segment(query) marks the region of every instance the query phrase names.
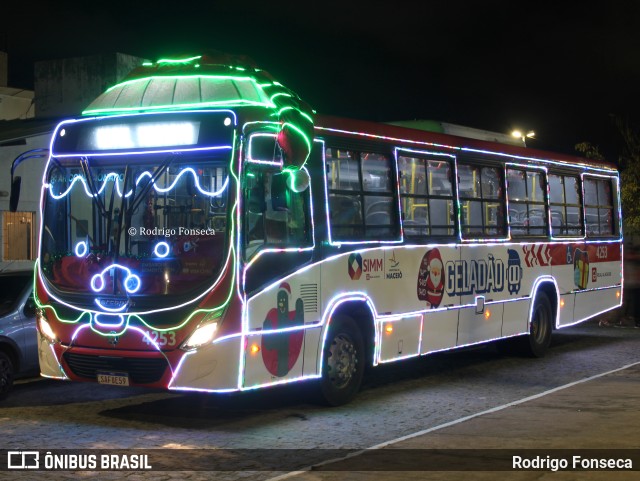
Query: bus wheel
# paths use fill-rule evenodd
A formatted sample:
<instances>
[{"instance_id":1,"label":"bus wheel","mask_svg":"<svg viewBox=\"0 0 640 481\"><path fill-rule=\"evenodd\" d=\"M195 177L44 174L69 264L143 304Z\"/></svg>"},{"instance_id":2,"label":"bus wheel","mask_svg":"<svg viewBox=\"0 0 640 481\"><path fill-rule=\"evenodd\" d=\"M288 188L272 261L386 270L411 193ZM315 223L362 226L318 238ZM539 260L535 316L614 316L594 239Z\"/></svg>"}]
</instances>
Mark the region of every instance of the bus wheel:
<instances>
[{"instance_id":1,"label":"bus wheel","mask_svg":"<svg viewBox=\"0 0 640 481\"><path fill-rule=\"evenodd\" d=\"M536 296L529 328L529 335L522 339L523 343L522 350L523 353L532 357L543 357L550 344L551 339L553 314L552 313L552 307L548 297L544 292L539 292Z\"/></svg>"},{"instance_id":2,"label":"bus wheel","mask_svg":"<svg viewBox=\"0 0 640 481\"><path fill-rule=\"evenodd\" d=\"M357 394L363 378L365 358L364 353L364 345L362 334L351 317L339 315L332 319L324 346L321 383L320 387L323 400L329 405L336 406L346 404Z\"/></svg>"},{"instance_id":3,"label":"bus wheel","mask_svg":"<svg viewBox=\"0 0 640 481\"><path fill-rule=\"evenodd\" d=\"M12 387L13 383L14 375L14 367L12 362L10 358L5 353L0 351L0 400L7 396Z\"/></svg>"}]
</instances>

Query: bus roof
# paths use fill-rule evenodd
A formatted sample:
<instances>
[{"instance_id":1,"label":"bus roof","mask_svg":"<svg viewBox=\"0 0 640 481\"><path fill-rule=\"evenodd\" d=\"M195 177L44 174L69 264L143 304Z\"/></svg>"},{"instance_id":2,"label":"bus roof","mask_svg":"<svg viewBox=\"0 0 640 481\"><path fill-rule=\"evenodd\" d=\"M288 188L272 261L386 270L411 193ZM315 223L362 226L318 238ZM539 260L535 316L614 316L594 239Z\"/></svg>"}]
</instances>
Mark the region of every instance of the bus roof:
<instances>
[{"instance_id":1,"label":"bus roof","mask_svg":"<svg viewBox=\"0 0 640 481\"><path fill-rule=\"evenodd\" d=\"M579 164L593 168L617 170L617 166L610 162L587 159L582 157L499 143L416 129L395 125L317 114L315 127L317 135L324 133L339 136L359 136L365 139L394 142L405 147L418 148L428 147L449 150L454 152L463 150L470 152L489 153L517 157L533 161L553 161L571 164Z\"/></svg>"},{"instance_id":2,"label":"bus roof","mask_svg":"<svg viewBox=\"0 0 640 481\"><path fill-rule=\"evenodd\" d=\"M274 99L276 93L296 97L294 93L274 80L268 72L255 67L252 61L246 57L229 55L218 52L177 59L161 59L155 62L147 62L131 71L121 82L109 88L93 101L83 112L84 116L105 115L114 115L135 112L205 109L224 107L253 106L266 107L272 109L280 107Z\"/></svg>"},{"instance_id":3,"label":"bus roof","mask_svg":"<svg viewBox=\"0 0 640 481\"><path fill-rule=\"evenodd\" d=\"M151 77L132 80L117 85L108 90L91 103L83 113L85 115L94 115L115 112L119 113L176 109L219 107L246 105L272 106L269 98L256 83L253 79L236 76L211 76L205 75Z\"/></svg>"}]
</instances>

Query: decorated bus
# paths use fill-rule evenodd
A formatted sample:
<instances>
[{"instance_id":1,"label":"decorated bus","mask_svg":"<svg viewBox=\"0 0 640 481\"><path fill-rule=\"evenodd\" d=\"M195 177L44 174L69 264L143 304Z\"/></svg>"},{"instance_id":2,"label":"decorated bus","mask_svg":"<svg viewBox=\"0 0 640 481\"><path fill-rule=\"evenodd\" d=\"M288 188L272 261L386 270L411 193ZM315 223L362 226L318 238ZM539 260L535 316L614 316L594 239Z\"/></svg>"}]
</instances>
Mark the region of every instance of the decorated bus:
<instances>
[{"instance_id":1,"label":"decorated bus","mask_svg":"<svg viewBox=\"0 0 640 481\"><path fill-rule=\"evenodd\" d=\"M545 353L553 331L576 324L622 304L622 255L619 175L613 165L520 147L390 125L317 115L298 95L250 63L227 57L200 56L145 64L97 98L78 119L61 122L54 131L42 185L40 244L35 276L41 373L50 378L187 391L232 392L313 379L328 404L346 404L358 391L365 367L493 341L538 357Z\"/></svg>"}]
</instances>

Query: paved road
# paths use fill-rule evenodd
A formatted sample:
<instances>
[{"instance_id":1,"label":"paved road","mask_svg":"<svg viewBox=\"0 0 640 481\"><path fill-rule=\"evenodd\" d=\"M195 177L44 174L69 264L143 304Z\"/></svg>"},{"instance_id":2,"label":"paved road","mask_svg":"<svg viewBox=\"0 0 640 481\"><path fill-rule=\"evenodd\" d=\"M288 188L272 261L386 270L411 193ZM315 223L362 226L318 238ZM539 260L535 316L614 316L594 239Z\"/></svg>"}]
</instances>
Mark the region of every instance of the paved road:
<instances>
[{"instance_id":1,"label":"paved road","mask_svg":"<svg viewBox=\"0 0 640 481\"><path fill-rule=\"evenodd\" d=\"M174 450L178 448L281 449L362 449L446 423L626 365L640 360L640 329L600 328L596 321L556 332L549 354L542 360L501 356L491 347L441 354L380 367L368 375L363 391L352 404L330 410L314 404L309 391L295 386L233 396L183 394L69 383L47 380L19 384L12 396L0 406L0 449L102 449L161 448ZM81 473L84 479L210 479L205 472L124 473L120 472ZM215 479L268 479L278 472L219 472ZM46 472L0 473L8 479L31 479L48 476ZM77 479L80 473L60 471L55 479ZM307 451L310 458L326 455L321 451Z\"/></svg>"}]
</instances>

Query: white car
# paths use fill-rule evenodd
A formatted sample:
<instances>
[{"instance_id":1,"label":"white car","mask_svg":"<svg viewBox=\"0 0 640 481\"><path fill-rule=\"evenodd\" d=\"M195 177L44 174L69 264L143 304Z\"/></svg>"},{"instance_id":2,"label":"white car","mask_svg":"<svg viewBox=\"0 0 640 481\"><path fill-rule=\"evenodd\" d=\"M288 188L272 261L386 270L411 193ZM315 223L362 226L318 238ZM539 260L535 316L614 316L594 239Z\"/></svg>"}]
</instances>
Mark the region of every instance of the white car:
<instances>
[{"instance_id":1,"label":"white car","mask_svg":"<svg viewBox=\"0 0 640 481\"><path fill-rule=\"evenodd\" d=\"M36 310L33 294L33 271L13 271L11 272L0 272L0 399L4 398L10 392L15 378L38 374L39 369L37 345L37 337L35 316Z\"/></svg>"}]
</instances>

